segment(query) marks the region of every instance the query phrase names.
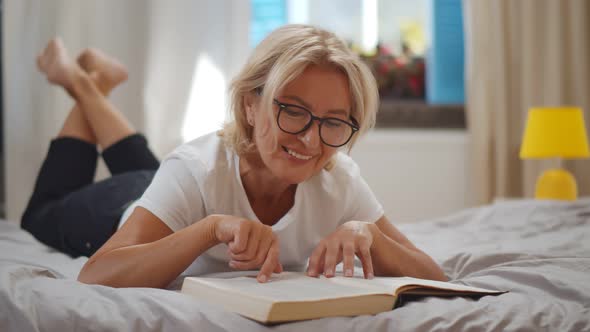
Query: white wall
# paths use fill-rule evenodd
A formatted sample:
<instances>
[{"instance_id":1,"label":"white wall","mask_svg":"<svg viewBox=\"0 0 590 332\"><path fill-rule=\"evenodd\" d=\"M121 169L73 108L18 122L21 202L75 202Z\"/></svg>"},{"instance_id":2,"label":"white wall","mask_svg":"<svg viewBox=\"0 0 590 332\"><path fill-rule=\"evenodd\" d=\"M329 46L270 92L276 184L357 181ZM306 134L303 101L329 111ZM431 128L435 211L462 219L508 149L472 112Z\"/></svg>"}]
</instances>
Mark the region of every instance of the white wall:
<instances>
[{"instance_id":1,"label":"white wall","mask_svg":"<svg viewBox=\"0 0 590 332\"><path fill-rule=\"evenodd\" d=\"M357 0L329 0L313 1L313 0L308 3L309 14L307 23L327 29L335 33L341 38L347 41L352 41L360 45L362 38L362 2Z\"/></svg>"},{"instance_id":2,"label":"white wall","mask_svg":"<svg viewBox=\"0 0 590 332\"><path fill-rule=\"evenodd\" d=\"M2 53L4 68L4 93L5 173L6 211L7 219L19 220L31 194L38 170L45 156L50 139L57 134L73 103L68 95L56 87L50 86L35 66L35 57L51 37L60 36L73 55L85 47L96 47L121 60L129 69L129 81L115 91L110 100L138 130L146 134L156 155L162 157L182 142L181 132L185 121L214 112L224 112L223 103L213 104L215 110L206 98L225 94L225 84L245 60L248 49L249 6L247 1L174 0L165 2L156 0L136 1L4 0ZM207 95L195 95L191 104L191 86L205 80L214 75L216 80L207 86ZM106 169L99 167L99 178L106 176Z\"/></svg>"},{"instance_id":3,"label":"white wall","mask_svg":"<svg viewBox=\"0 0 590 332\"><path fill-rule=\"evenodd\" d=\"M403 0L378 0L378 28L379 40L389 46L395 54L401 54L401 25L409 21L420 22L423 28L426 41L430 40L429 33L431 27L431 23L429 18L430 8L430 1L424 0L415 0L411 1Z\"/></svg>"},{"instance_id":4,"label":"white wall","mask_svg":"<svg viewBox=\"0 0 590 332\"><path fill-rule=\"evenodd\" d=\"M288 0L290 16L289 23L307 23L320 26L334 32L342 38L348 41L352 41L358 45L362 44L362 14L363 2L358 0L323 0L319 1L301 0ZM378 16L378 40L383 42L397 54L401 54L401 25L409 21L417 21L422 24L426 40L429 40L430 20L429 22L430 1L426 0L377 0Z\"/></svg>"},{"instance_id":5,"label":"white wall","mask_svg":"<svg viewBox=\"0 0 590 332\"><path fill-rule=\"evenodd\" d=\"M466 153L467 149L467 133L462 130L422 130L376 129L360 140L353 150L351 155L359 165L362 175L384 207L386 215L393 223L413 222L446 215L467 207L466 199L468 194Z\"/></svg>"}]
</instances>

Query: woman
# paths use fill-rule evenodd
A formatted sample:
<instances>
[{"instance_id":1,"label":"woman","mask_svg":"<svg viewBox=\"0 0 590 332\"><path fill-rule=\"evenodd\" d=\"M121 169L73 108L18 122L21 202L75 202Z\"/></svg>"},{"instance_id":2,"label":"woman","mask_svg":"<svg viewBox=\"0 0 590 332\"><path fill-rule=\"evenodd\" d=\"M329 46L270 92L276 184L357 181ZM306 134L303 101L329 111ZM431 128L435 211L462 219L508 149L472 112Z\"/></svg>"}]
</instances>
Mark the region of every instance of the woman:
<instances>
[{"instance_id":1,"label":"woman","mask_svg":"<svg viewBox=\"0 0 590 332\"><path fill-rule=\"evenodd\" d=\"M231 109L235 118L218 133L212 133L180 146L163 161L143 195L134 195L143 183L130 185L131 180L114 181L116 177L136 178L137 169L154 169L154 162L134 166L106 181L116 183L106 190L94 190L100 183L54 196L47 205L58 211L68 208L67 201L85 191L92 192L83 201L94 203L106 198L110 208L126 205L135 198L140 198L128 210L131 214L112 236L103 235L105 243L92 255L79 274L78 281L118 287L165 287L182 273L198 274L227 271L259 269L257 280L265 283L273 272L304 269L308 258L307 273L311 276L334 276L335 265L343 261L344 276L354 275L354 255L359 256L366 279L375 275L416 277L445 280L443 272L430 257L418 249L387 220L380 205L362 178L355 163L339 150L352 147L358 136L370 129L374 122L378 99L374 78L365 65L332 33L306 25L288 25L276 30L257 46L247 63L231 84ZM67 60L64 49L51 44L39 61L50 82L63 86L76 101L104 152L104 159L114 149L127 156L126 140L133 140L141 159L149 159L145 141L127 128L124 135L107 135L110 139L99 140L101 127L93 123L96 113L118 114L103 96L114 84L100 90L100 70L85 68ZM77 242L81 237L65 229L76 223L92 234L99 221L87 222L94 217L79 214L78 220L60 221L54 228L63 229L60 242ZM119 223L115 215L107 224L112 233ZM34 233L37 226L25 226ZM60 216L68 213L53 212Z\"/></svg>"}]
</instances>

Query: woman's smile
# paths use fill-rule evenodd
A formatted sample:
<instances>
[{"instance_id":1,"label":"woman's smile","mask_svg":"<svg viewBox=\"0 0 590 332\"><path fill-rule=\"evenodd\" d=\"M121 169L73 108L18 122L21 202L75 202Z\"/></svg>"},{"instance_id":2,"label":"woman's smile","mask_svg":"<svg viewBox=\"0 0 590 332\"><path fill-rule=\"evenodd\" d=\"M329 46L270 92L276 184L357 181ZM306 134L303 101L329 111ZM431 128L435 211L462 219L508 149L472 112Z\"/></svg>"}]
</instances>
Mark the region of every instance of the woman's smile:
<instances>
[{"instance_id":1,"label":"woman's smile","mask_svg":"<svg viewBox=\"0 0 590 332\"><path fill-rule=\"evenodd\" d=\"M291 160L301 163L304 163L314 158L317 154L313 154L301 152L297 152L296 150L283 146L281 146L288 159Z\"/></svg>"}]
</instances>

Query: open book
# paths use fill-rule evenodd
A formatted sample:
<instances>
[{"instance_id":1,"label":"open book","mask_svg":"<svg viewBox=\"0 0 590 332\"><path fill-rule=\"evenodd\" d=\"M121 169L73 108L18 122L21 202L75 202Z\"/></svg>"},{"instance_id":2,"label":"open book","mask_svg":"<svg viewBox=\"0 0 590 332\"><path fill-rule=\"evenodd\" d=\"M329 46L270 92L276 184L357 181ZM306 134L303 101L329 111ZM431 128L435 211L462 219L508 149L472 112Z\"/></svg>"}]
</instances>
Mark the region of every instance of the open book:
<instances>
[{"instance_id":1,"label":"open book","mask_svg":"<svg viewBox=\"0 0 590 332\"><path fill-rule=\"evenodd\" d=\"M267 283L257 283L255 271L241 277L223 277L223 273L217 277L185 277L181 292L195 297L204 301L220 305L227 310L264 323L274 323L334 316L352 316L378 313L391 310L400 304L401 296L470 296L479 297L490 294L500 294L505 292L496 291L450 283L406 277L376 277L370 281L359 276L351 278L338 276L331 278L320 277L315 279L300 272L285 272L273 275Z\"/></svg>"}]
</instances>

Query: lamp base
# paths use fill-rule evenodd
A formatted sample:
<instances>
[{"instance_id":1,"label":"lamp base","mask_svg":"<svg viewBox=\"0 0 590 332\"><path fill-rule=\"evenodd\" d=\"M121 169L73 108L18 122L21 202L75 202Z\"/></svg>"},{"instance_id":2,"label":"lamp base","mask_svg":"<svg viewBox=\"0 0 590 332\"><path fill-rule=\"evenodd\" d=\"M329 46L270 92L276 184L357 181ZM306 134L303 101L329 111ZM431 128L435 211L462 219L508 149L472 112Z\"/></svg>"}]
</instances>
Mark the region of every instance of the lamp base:
<instances>
[{"instance_id":1,"label":"lamp base","mask_svg":"<svg viewBox=\"0 0 590 332\"><path fill-rule=\"evenodd\" d=\"M566 200L574 202L577 198L577 185L575 179L571 173L563 169L550 169L541 174L537 180L536 186L535 197L537 199Z\"/></svg>"}]
</instances>

